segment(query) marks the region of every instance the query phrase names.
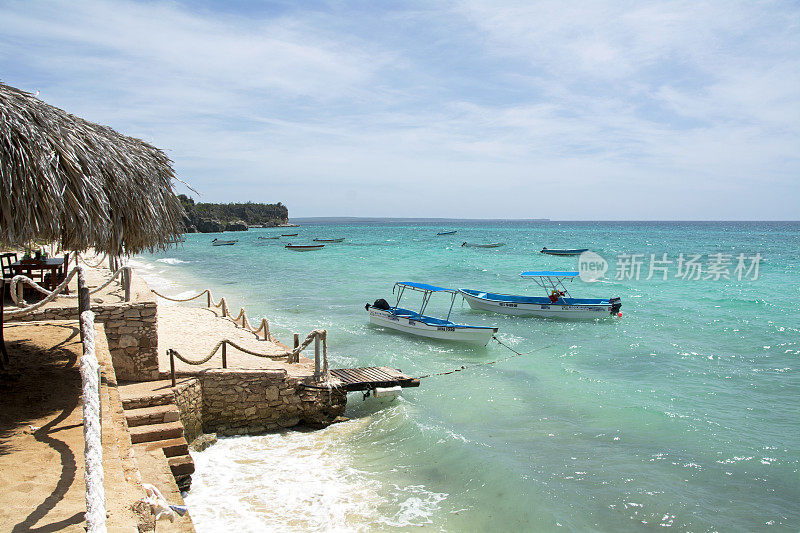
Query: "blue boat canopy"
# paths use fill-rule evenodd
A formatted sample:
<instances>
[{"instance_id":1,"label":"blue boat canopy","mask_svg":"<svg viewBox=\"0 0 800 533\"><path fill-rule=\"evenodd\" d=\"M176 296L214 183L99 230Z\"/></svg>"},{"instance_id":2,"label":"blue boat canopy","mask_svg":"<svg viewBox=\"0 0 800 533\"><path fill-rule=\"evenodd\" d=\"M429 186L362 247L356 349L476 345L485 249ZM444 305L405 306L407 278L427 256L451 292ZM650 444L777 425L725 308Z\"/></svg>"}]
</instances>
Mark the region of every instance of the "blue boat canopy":
<instances>
[{"instance_id":1,"label":"blue boat canopy","mask_svg":"<svg viewBox=\"0 0 800 533\"><path fill-rule=\"evenodd\" d=\"M545 277L549 276L556 277L575 277L579 276L579 272L573 271L527 271L520 274L521 277Z\"/></svg>"},{"instance_id":2,"label":"blue boat canopy","mask_svg":"<svg viewBox=\"0 0 800 533\"><path fill-rule=\"evenodd\" d=\"M450 292L452 293L457 291L451 289L443 288L422 283L411 282L407 282L397 282L396 285L400 286L409 287L413 289L417 289L425 291L436 292Z\"/></svg>"}]
</instances>

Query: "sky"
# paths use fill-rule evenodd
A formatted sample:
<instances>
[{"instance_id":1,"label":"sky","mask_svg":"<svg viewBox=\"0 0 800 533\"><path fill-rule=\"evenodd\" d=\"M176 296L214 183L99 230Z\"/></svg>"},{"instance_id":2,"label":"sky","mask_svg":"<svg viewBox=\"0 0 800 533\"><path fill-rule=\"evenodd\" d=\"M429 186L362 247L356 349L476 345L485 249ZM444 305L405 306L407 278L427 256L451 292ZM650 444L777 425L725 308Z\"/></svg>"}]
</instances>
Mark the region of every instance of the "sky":
<instances>
[{"instance_id":1,"label":"sky","mask_svg":"<svg viewBox=\"0 0 800 533\"><path fill-rule=\"evenodd\" d=\"M189 192L198 202L284 202L292 217L327 216L495 218L543 218L577 220L800 220L800 3L792 1L645 1L595 2L475 0L456 1L173 1L0 1L0 81L35 94L48 103L161 148L173 161L177 175L197 192Z\"/></svg>"}]
</instances>

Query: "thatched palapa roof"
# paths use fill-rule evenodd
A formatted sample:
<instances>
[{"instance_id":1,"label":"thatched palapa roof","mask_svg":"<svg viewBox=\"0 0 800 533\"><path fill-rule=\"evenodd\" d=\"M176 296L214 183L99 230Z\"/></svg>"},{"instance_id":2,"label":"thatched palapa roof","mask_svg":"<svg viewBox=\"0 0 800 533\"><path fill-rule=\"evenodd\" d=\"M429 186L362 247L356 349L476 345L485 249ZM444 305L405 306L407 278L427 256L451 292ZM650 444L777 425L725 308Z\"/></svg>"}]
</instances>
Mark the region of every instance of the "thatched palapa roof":
<instances>
[{"instance_id":1,"label":"thatched palapa roof","mask_svg":"<svg viewBox=\"0 0 800 533\"><path fill-rule=\"evenodd\" d=\"M119 255L166 248L182 231L182 207L172 188L174 173L169 158L160 150L138 139L121 135L109 127L94 124L41 101L30 94L0 83L0 240L0 244L21 246L34 239L59 242L64 249L84 250L90 247L115 255Z\"/></svg>"}]
</instances>

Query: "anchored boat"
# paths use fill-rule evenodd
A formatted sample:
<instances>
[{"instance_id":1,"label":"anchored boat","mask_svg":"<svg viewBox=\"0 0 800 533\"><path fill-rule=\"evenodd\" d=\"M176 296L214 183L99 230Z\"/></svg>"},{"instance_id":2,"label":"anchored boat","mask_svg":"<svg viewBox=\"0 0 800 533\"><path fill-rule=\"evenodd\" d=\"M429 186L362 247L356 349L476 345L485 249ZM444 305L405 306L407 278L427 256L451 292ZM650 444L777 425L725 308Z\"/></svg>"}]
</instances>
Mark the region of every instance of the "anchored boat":
<instances>
[{"instance_id":1,"label":"anchored boat","mask_svg":"<svg viewBox=\"0 0 800 533\"><path fill-rule=\"evenodd\" d=\"M258 239L263 240L276 240L280 238L279 236L259 236Z\"/></svg>"},{"instance_id":2,"label":"anchored boat","mask_svg":"<svg viewBox=\"0 0 800 533\"><path fill-rule=\"evenodd\" d=\"M340 243L344 241L346 239L342 238L326 239L320 239L316 238L312 240L315 242L330 243Z\"/></svg>"},{"instance_id":3,"label":"anchored boat","mask_svg":"<svg viewBox=\"0 0 800 533\"><path fill-rule=\"evenodd\" d=\"M390 306L384 299L378 299L372 304L367 303L365 308L369 313L370 323L386 327L414 335L438 339L473 343L485 346L499 329L495 327L476 326L456 324L449 320L457 291L421 283L407 282L398 282L393 289L399 288L397 301L394 307ZM432 293L446 293L451 295L451 305L446 319L442 319L423 315ZM419 312L398 307L406 289L423 293L422 304Z\"/></svg>"},{"instance_id":4,"label":"anchored boat","mask_svg":"<svg viewBox=\"0 0 800 533\"><path fill-rule=\"evenodd\" d=\"M618 315L622 304L619 297L604 299L572 298L564 283L573 280L579 276L578 272L534 271L520 273L521 277L531 279L538 285L543 288L548 296L542 297L534 297L502 294L470 289L458 289L472 309L496 312L509 315L580 319L585 318L599 318Z\"/></svg>"},{"instance_id":5,"label":"anchored boat","mask_svg":"<svg viewBox=\"0 0 800 533\"><path fill-rule=\"evenodd\" d=\"M438 232L437 235L440 236L447 235L451 235L457 233L457 230L453 230L453 231L442 232Z\"/></svg>"},{"instance_id":6,"label":"anchored boat","mask_svg":"<svg viewBox=\"0 0 800 533\"><path fill-rule=\"evenodd\" d=\"M588 249L549 249L545 247L540 251L540 253L559 256L570 256L579 255L584 252L588 251Z\"/></svg>"},{"instance_id":7,"label":"anchored boat","mask_svg":"<svg viewBox=\"0 0 800 533\"><path fill-rule=\"evenodd\" d=\"M298 233L294 233L292 234L281 234L282 238L283 237L298 236Z\"/></svg>"},{"instance_id":8,"label":"anchored boat","mask_svg":"<svg viewBox=\"0 0 800 533\"><path fill-rule=\"evenodd\" d=\"M494 248L501 247L506 244L501 242L482 244L465 242L460 246L465 247L488 248Z\"/></svg>"},{"instance_id":9,"label":"anchored boat","mask_svg":"<svg viewBox=\"0 0 800 533\"><path fill-rule=\"evenodd\" d=\"M317 245L293 245L290 243L285 246L286 250L287 249L295 251L313 251L322 249L325 246L321 244Z\"/></svg>"},{"instance_id":10,"label":"anchored boat","mask_svg":"<svg viewBox=\"0 0 800 533\"><path fill-rule=\"evenodd\" d=\"M211 241L211 242L213 246L227 246L236 244L239 240L220 240L216 238Z\"/></svg>"}]
</instances>

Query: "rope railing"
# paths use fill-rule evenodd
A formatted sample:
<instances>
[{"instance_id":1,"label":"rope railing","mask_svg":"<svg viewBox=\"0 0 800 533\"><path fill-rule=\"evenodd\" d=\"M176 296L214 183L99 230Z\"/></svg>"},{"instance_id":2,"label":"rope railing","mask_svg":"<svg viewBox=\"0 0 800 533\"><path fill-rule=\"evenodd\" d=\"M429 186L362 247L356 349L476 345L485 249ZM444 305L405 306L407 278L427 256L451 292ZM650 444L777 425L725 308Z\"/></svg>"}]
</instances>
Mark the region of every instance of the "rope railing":
<instances>
[{"instance_id":1,"label":"rope railing","mask_svg":"<svg viewBox=\"0 0 800 533\"><path fill-rule=\"evenodd\" d=\"M85 265L91 268L95 269L100 267L105 261L107 257L107 254L104 254L100 260L97 264L91 264L78 254L76 254L76 255L81 262Z\"/></svg>"},{"instance_id":2,"label":"rope railing","mask_svg":"<svg viewBox=\"0 0 800 533\"><path fill-rule=\"evenodd\" d=\"M246 348L229 339L223 339L216 344L208 355L198 360L192 360L180 354L177 350L171 348L166 351L170 358L170 367L172 386L176 386L175 359L187 364L195 366L204 364L211 360L221 348L222 368L227 368L227 344L244 353L258 357L274 359L286 357L287 363L298 362L300 353L314 341L315 345L315 380L321 379L325 383L330 382L330 375L327 357L327 330L312 330L304 341L292 350L274 354L266 354ZM320 343L322 347L322 352L320 358Z\"/></svg>"},{"instance_id":3,"label":"rope railing","mask_svg":"<svg viewBox=\"0 0 800 533\"><path fill-rule=\"evenodd\" d=\"M41 286L30 278L23 275L17 275L12 278L10 284L10 293L12 300L16 305L21 307L27 305L22 294L25 284L46 296L43 300L22 309L7 312L7 316L20 316L28 314L32 312L60 296L66 298L76 299L80 296L77 294L72 295L64 293L69 283L81 267L76 266L65 278L62 282L51 291ZM130 273L131 267L127 266L123 266L113 273L110 279L90 292L90 295L100 292L113 282L118 276L123 275L123 282L126 293L126 301L130 300ZM126 275L127 280L124 279Z\"/></svg>"},{"instance_id":4,"label":"rope railing","mask_svg":"<svg viewBox=\"0 0 800 533\"><path fill-rule=\"evenodd\" d=\"M81 340L83 345L83 352L80 363L80 371L82 382L84 436L85 444L85 477L86 527L88 533L103 533L107 532L103 465L100 384L100 369L95 350L95 337L94 314L90 309L90 292L87 286L83 267L77 266L73 272L78 274L78 303Z\"/></svg>"},{"instance_id":5,"label":"rope railing","mask_svg":"<svg viewBox=\"0 0 800 533\"><path fill-rule=\"evenodd\" d=\"M245 308L241 307L238 315L234 318L231 314L225 297L221 297L219 301L215 302L210 289L205 289L198 294L187 298L177 298L166 296L151 288L151 292L166 300L181 303L195 300L205 295L207 296L206 306L210 308L213 307L221 310L222 317L230 319L236 325L252 333L258 337L260 333L264 340L274 340L270 333L269 323L266 318L262 318L259 327L254 329L249 322L247 318Z\"/></svg>"}]
</instances>

